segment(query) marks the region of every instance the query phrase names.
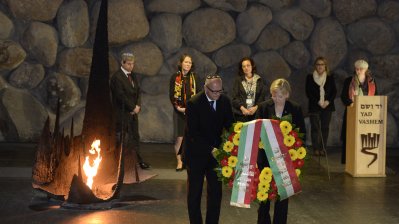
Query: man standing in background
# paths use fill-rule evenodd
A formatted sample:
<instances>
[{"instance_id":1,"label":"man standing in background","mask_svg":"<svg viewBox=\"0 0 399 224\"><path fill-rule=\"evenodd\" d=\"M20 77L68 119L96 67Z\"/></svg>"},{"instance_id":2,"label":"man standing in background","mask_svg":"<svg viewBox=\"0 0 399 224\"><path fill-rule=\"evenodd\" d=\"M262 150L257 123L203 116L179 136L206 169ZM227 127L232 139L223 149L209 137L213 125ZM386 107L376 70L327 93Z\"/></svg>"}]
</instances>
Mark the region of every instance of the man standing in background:
<instances>
[{"instance_id":1,"label":"man standing in background","mask_svg":"<svg viewBox=\"0 0 399 224\"><path fill-rule=\"evenodd\" d=\"M116 120L116 126L117 136L119 136L123 133L125 134L124 138L124 147L130 150L134 150L137 156L139 166L143 169L149 169L150 165L144 162L140 154L140 139L138 125L138 115L141 110L141 96L139 84L136 76L132 74L132 69L133 71L135 56L131 53L123 53L121 56L121 68L112 76L110 85L112 93L113 104Z\"/></svg>"}]
</instances>

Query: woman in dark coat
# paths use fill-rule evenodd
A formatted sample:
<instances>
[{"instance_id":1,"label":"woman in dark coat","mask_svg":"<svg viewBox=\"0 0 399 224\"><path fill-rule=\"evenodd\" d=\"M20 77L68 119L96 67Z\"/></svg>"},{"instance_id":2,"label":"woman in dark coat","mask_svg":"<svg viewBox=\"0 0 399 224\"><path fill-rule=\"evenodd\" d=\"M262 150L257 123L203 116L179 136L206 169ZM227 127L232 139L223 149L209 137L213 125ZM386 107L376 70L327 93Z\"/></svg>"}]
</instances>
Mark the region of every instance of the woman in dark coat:
<instances>
[{"instance_id":1,"label":"woman in dark coat","mask_svg":"<svg viewBox=\"0 0 399 224\"><path fill-rule=\"evenodd\" d=\"M194 95L198 92L198 86L199 82L194 72L192 72L193 64L191 56L184 54L180 58L178 66L179 71L172 75L170 81L170 85L169 94L170 100L174 108L174 135L176 139L174 147L176 154L177 164L176 171L183 171L183 164L181 159L181 155L178 153L182 143L184 132L185 122L185 118L186 102Z\"/></svg>"},{"instance_id":2,"label":"woman in dark coat","mask_svg":"<svg viewBox=\"0 0 399 224\"><path fill-rule=\"evenodd\" d=\"M308 98L308 109L311 126L311 133L312 145L315 155L325 155L325 147L327 144L329 133L329 126L332 114L335 109L334 100L336 96L336 87L334 79L329 71L326 58L319 57L315 60L313 73L307 76L305 90L306 88L306 94Z\"/></svg>"},{"instance_id":3,"label":"woman in dark coat","mask_svg":"<svg viewBox=\"0 0 399 224\"><path fill-rule=\"evenodd\" d=\"M371 72L368 68L368 63L364 60L357 60L354 65L355 65L355 74L351 77L345 79L341 95L341 100L345 106L345 110L343 119L341 135L341 139L343 143L342 148L341 163L344 164L346 163L346 129L347 111L347 107L352 105L354 101L354 96L358 95L359 96L372 96L377 95L377 88L375 80L371 77Z\"/></svg>"},{"instance_id":4,"label":"woman in dark coat","mask_svg":"<svg viewBox=\"0 0 399 224\"><path fill-rule=\"evenodd\" d=\"M248 57L244 57L239 64L239 73L234 82L233 87L232 101L233 111L236 120L239 121L245 122L253 120L259 104L265 100L265 95L266 93L263 82L260 76L256 72L256 67L253 60Z\"/></svg>"},{"instance_id":5,"label":"woman in dark coat","mask_svg":"<svg viewBox=\"0 0 399 224\"><path fill-rule=\"evenodd\" d=\"M301 133L306 133L305 124L302 109L299 105L293 102L288 100L291 90L290 85L287 80L283 79L278 79L273 81L270 87L270 91L272 98L260 104L256 116L257 119L271 119L275 116L280 118L289 114L293 115L292 116L292 122L297 128L298 126ZM288 198L283 200L276 200L274 208L274 212L273 223L278 224L283 224L287 223L288 207ZM267 224L272 223L271 218L269 213L270 207L270 200L267 200L266 203L261 203L258 210L258 224ZM265 151L260 149L258 153L258 158L257 162L259 170L263 170L264 167L269 166Z\"/></svg>"}]
</instances>

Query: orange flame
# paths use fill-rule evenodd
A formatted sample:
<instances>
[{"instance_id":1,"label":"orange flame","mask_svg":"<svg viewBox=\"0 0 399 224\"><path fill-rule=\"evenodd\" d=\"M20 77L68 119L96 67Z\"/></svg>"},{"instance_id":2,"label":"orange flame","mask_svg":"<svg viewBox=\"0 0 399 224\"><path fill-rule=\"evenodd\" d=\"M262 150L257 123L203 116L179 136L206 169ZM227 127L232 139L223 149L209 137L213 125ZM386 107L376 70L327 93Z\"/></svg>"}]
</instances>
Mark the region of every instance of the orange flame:
<instances>
[{"instance_id":1,"label":"orange flame","mask_svg":"<svg viewBox=\"0 0 399 224\"><path fill-rule=\"evenodd\" d=\"M100 145L100 140L94 140L89 151L90 154L95 155L97 152L97 157L94 159L93 164L94 165L90 165L89 158L89 156L86 156L84 166L83 164L83 169L87 178L87 180L86 185L91 189L92 189L93 179L97 174L98 169L102 158L100 154L101 150Z\"/></svg>"}]
</instances>

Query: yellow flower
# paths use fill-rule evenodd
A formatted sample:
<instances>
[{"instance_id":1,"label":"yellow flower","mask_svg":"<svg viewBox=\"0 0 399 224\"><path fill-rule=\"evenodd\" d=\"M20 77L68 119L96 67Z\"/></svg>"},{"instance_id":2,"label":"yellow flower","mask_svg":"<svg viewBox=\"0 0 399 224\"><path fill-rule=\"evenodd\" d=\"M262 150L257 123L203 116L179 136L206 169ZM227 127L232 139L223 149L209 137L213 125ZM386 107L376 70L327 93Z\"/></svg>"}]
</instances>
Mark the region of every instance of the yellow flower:
<instances>
[{"instance_id":1,"label":"yellow flower","mask_svg":"<svg viewBox=\"0 0 399 224\"><path fill-rule=\"evenodd\" d=\"M239 133L241 130L243 126L243 123L241 122L237 122L234 127L234 132Z\"/></svg>"},{"instance_id":2,"label":"yellow flower","mask_svg":"<svg viewBox=\"0 0 399 224\"><path fill-rule=\"evenodd\" d=\"M263 168L263 170L261 172L261 174L266 175L271 177L272 176L272 172L271 168L267 167Z\"/></svg>"},{"instance_id":3,"label":"yellow flower","mask_svg":"<svg viewBox=\"0 0 399 224\"><path fill-rule=\"evenodd\" d=\"M298 158L297 151L294 149L290 149L289 152L290 156L292 161L294 161Z\"/></svg>"},{"instance_id":4,"label":"yellow flower","mask_svg":"<svg viewBox=\"0 0 399 224\"><path fill-rule=\"evenodd\" d=\"M233 167L235 167L238 161L237 157L235 156L230 156L228 159L228 166Z\"/></svg>"},{"instance_id":5,"label":"yellow flower","mask_svg":"<svg viewBox=\"0 0 399 224\"><path fill-rule=\"evenodd\" d=\"M268 193L265 191L259 191L257 194L257 198L259 201L263 201L267 200L268 196Z\"/></svg>"},{"instance_id":6,"label":"yellow flower","mask_svg":"<svg viewBox=\"0 0 399 224\"><path fill-rule=\"evenodd\" d=\"M259 147L258 145L259 149L264 149L264 145L262 141L259 141Z\"/></svg>"},{"instance_id":7,"label":"yellow flower","mask_svg":"<svg viewBox=\"0 0 399 224\"><path fill-rule=\"evenodd\" d=\"M272 176L271 175L267 175L263 173L261 173L259 177L260 182L269 183L271 182L272 178Z\"/></svg>"},{"instance_id":8,"label":"yellow flower","mask_svg":"<svg viewBox=\"0 0 399 224\"><path fill-rule=\"evenodd\" d=\"M294 137L290 135L284 135L284 143L287 147L291 147L295 142L295 137Z\"/></svg>"},{"instance_id":9,"label":"yellow flower","mask_svg":"<svg viewBox=\"0 0 399 224\"><path fill-rule=\"evenodd\" d=\"M284 135L288 135L288 134L292 129L292 125L287 121L282 121L280 124L280 128L283 134Z\"/></svg>"},{"instance_id":10,"label":"yellow flower","mask_svg":"<svg viewBox=\"0 0 399 224\"><path fill-rule=\"evenodd\" d=\"M259 191L263 191L267 192L268 191L270 187L270 183L269 183L262 181L261 182L260 181L258 185L258 189Z\"/></svg>"},{"instance_id":11,"label":"yellow flower","mask_svg":"<svg viewBox=\"0 0 399 224\"><path fill-rule=\"evenodd\" d=\"M301 173L301 170L299 169L295 169L296 175L299 177Z\"/></svg>"},{"instance_id":12,"label":"yellow flower","mask_svg":"<svg viewBox=\"0 0 399 224\"><path fill-rule=\"evenodd\" d=\"M233 141L234 145L238 146L239 144L240 137L240 133L236 133L233 138Z\"/></svg>"},{"instance_id":13,"label":"yellow flower","mask_svg":"<svg viewBox=\"0 0 399 224\"><path fill-rule=\"evenodd\" d=\"M228 166L224 166L223 168L222 166L222 175L225 177L229 178L232 174L233 170L232 168Z\"/></svg>"},{"instance_id":14,"label":"yellow flower","mask_svg":"<svg viewBox=\"0 0 399 224\"><path fill-rule=\"evenodd\" d=\"M234 144L230 141L226 141L223 146L223 150L227 152L231 152L232 148L233 150Z\"/></svg>"},{"instance_id":15,"label":"yellow flower","mask_svg":"<svg viewBox=\"0 0 399 224\"><path fill-rule=\"evenodd\" d=\"M305 148L303 147L301 147L297 149L297 154L299 159L301 159L305 158L306 154L307 153Z\"/></svg>"}]
</instances>

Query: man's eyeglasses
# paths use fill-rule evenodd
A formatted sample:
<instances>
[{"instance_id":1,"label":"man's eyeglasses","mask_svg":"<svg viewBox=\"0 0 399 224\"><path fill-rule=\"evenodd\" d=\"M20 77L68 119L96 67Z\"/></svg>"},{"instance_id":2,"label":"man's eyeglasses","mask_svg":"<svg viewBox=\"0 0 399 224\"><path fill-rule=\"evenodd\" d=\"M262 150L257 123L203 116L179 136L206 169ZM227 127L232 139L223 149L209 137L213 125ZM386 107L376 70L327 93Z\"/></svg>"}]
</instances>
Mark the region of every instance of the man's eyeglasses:
<instances>
[{"instance_id":1,"label":"man's eyeglasses","mask_svg":"<svg viewBox=\"0 0 399 224\"><path fill-rule=\"evenodd\" d=\"M221 78L219 75L215 74L209 74L211 75L207 75L206 78L206 79L210 79Z\"/></svg>"},{"instance_id":2,"label":"man's eyeglasses","mask_svg":"<svg viewBox=\"0 0 399 224\"><path fill-rule=\"evenodd\" d=\"M223 89L219 90L214 90L210 89L207 85L206 87L211 93L216 94L221 94L225 91Z\"/></svg>"}]
</instances>

